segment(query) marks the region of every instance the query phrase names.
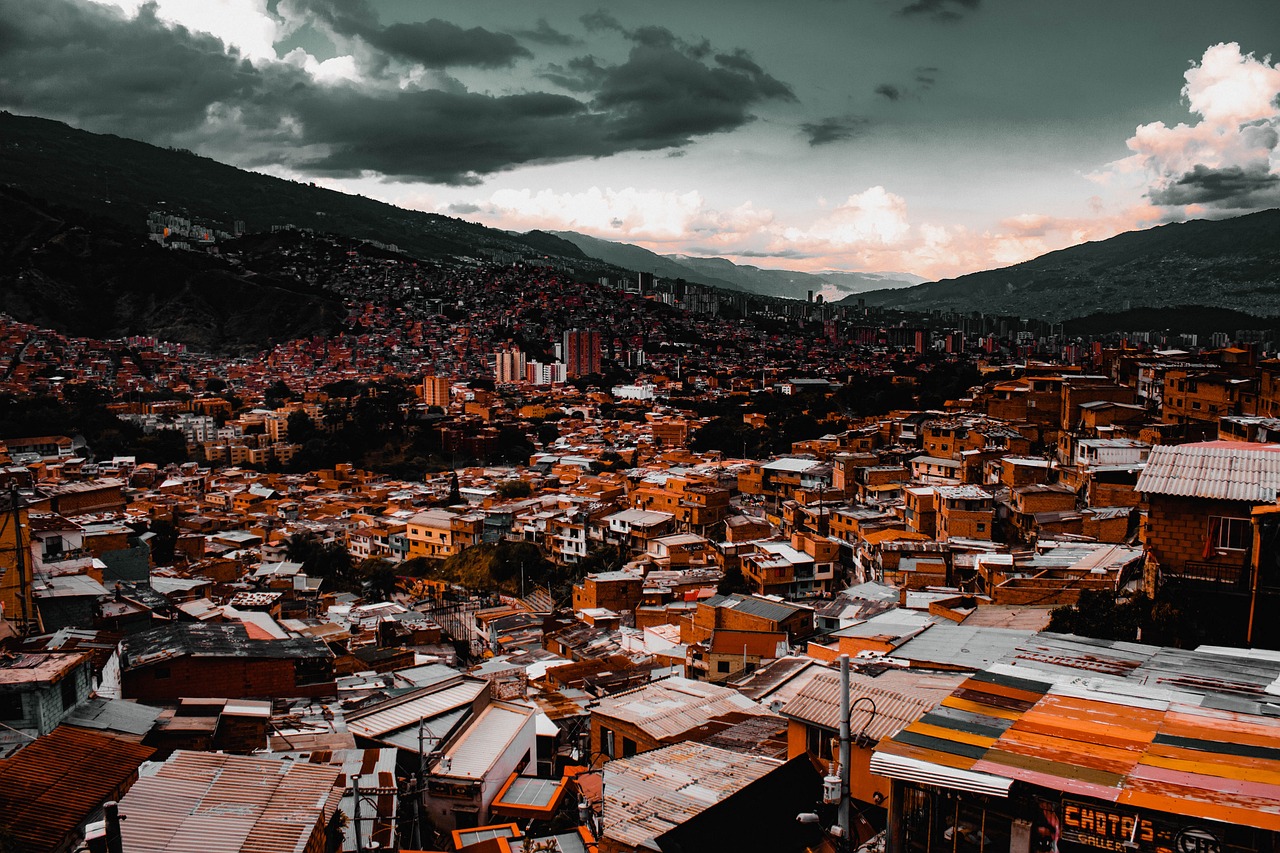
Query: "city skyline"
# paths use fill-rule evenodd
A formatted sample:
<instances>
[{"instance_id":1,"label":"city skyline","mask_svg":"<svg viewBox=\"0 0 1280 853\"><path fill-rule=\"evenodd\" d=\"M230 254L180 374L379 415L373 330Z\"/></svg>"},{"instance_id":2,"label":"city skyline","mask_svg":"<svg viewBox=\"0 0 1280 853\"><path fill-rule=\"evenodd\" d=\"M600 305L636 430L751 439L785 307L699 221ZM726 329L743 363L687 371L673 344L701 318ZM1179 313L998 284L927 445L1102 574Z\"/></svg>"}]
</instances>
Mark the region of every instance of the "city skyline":
<instances>
[{"instance_id":1,"label":"city skyline","mask_svg":"<svg viewBox=\"0 0 1280 853\"><path fill-rule=\"evenodd\" d=\"M765 5L687 7L677 4L432 4L241 0L96 3L61 0L7 15L0 47L0 107L65 120L79 127L185 148L238 165L515 230L574 230L663 252L719 256L767 267L911 272L932 279L1012 263L1064 246L1170 221L1232 215L1275 206L1279 200L1280 67L1269 56L1280 27L1280 13L1256 2L1218 4L1212 22L1199 19L1192 4L1019 4L956 0L811 1L784 18Z\"/></svg>"}]
</instances>

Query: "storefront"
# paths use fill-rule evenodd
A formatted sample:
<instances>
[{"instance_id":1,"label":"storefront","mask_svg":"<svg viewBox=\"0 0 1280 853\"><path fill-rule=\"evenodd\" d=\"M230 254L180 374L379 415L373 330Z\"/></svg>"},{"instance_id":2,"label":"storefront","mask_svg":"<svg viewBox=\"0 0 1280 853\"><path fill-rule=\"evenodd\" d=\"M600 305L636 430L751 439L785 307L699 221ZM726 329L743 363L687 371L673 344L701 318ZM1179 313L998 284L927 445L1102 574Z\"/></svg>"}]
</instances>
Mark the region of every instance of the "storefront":
<instances>
[{"instance_id":1,"label":"storefront","mask_svg":"<svg viewBox=\"0 0 1280 853\"><path fill-rule=\"evenodd\" d=\"M1118 853L1278 853L1280 832L1161 812L1136 809L1019 784L1012 787L1006 797L912 782L896 781L891 799L889 851L913 853L1096 853L1103 850Z\"/></svg>"}]
</instances>

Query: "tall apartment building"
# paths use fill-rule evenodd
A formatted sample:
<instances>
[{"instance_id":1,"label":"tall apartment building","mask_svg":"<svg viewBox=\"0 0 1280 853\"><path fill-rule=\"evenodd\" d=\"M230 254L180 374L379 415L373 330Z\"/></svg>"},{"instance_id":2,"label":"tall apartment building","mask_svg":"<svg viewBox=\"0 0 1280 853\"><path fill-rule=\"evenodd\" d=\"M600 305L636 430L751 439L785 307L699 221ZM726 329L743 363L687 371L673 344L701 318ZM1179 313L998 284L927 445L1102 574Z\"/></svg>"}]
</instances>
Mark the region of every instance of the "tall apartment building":
<instances>
[{"instance_id":1,"label":"tall apartment building","mask_svg":"<svg viewBox=\"0 0 1280 853\"><path fill-rule=\"evenodd\" d=\"M602 336L598 330L570 329L563 333L562 352L567 376L571 378L602 373Z\"/></svg>"},{"instance_id":2,"label":"tall apartment building","mask_svg":"<svg viewBox=\"0 0 1280 853\"><path fill-rule=\"evenodd\" d=\"M436 376L427 376L423 378L422 391L423 402L428 406L438 406L442 408L448 408L450 401L451 382L448 378Z\"/></svg>"},{"instance_id":3,"label":"tall apartment building","mask_svg":"<svg viewBox=\"0 0 1280 853\"><path fill-rule=\"evenodd\" d=\"M528 363L526 369L526 379L529 383L537 385L563 384L566 380L566 365L560 361L547 364L534 361Z\"/></svg>"},{"instance_id":4,"label":"tall apartment building","mask_svg":"<svg viewBox=\"0 0 1280 853\"><path fill-rule=\"evenodd\" d=\"M512 384L526 381L527 358L525 354L517 348L501 349L495 353L495 379L498 384Z\"/></svg>"}]
</instances>

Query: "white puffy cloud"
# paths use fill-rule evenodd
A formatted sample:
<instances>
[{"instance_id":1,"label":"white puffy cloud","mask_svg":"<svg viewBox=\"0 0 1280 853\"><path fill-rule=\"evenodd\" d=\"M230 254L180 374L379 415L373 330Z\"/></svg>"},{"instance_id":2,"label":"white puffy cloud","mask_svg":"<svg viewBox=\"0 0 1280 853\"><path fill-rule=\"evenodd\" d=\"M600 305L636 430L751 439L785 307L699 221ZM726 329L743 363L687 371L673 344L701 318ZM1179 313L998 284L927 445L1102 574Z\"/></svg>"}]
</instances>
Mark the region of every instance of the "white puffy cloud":
<instances>
[{"instance_id":1,"label":"white puffy cloud","mask_svg":"<svg viewBox=\"0 0 1280 853\"><path fill-rule=\"evenodd\" d=\"M208 33L220 39L227 45L236 47L242 56L254 60L277 60L274 44L283 36L283 22L267 10L267 0L108 0L109 5L115 5L133 17L146 2L154 2L157 8L157 17L164 22L183 26L190 30Z\"/></svg>"},{"instance_id":2,"label":"white puffy cloud","mask_svg":"<svg viewBox=\"0 0 1280 853\"><path fill-rule=\"evenodd\" d=\"M1127 144L1133 155L1111 164L1098 177L1104 181L1118 177L1139 176L1152 203L1169 208L1180 208L1184 215L1204 210L1239 211L1258 209L1280 203L1280 160L1277 156L1280 129L1280 64L1272 64L1270 55L1260 58L1244 53L1236 42L1208 47L1200 61L1187 70L1182 95L1197 120L1169 126L1160 121L1139 126Z\"/></svg>"},{"instance_id":3,"label":"white puffy cloud","mask_svg":"<svg viewBox=\"0 0 1280 853\"><path fill-rule=\"evenodd\" d=\"M858 194L852 195L842 204L806 228L789 228L784 233L784 239L803 245L814 242L832 246L894 245L906 238L910 230L905 199L887 191L883 186L874 186Z\"/></svg>"},{"instance_id":4,"label":"white puffy cloud","mask_svg":"<svg viewBox=\"0 0 1280 853\"><path fill-rule=\"evenodd\" d=\"M756 209L749 201L725 212L709 207L703 196L695 191L682 192L592 187L581 192L561 193L550 190L498 189L487 198L465 205L478 220L506 228L564 230L573 230L604 238L659 245L678 241L685 245L700 242L710 245L723 245L767 226L774 218L769 211Z\"/></svg>"}]
</instances>

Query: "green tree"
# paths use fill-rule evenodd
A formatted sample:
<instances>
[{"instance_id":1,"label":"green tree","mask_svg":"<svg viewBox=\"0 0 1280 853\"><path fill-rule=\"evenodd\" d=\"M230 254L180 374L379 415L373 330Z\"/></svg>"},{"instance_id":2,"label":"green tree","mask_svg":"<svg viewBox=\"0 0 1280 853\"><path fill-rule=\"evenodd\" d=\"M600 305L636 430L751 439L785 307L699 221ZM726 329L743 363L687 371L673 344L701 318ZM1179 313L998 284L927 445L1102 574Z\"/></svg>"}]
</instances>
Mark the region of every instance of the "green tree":
<instances>
[{"instance_id":1,"label":"green tree","mask_svg":"<svg viewBox=\"0 0 1280 853\"><path fill-rule=\"evenodd\" d=\"M396 566L387 560L376 558L369 558L361 562L356 568L356 572L361 581L365 597L384 601L389 600L398 592L398 581L400 576Z\"/></svg>"},{"instance_id":2,"label":"green tree","mask_svg":"<svg viewBox=\"0 0 1280 853\"><path fill-rule=\"evenodd\" d=\"M579 572L584 575L601 573L620 570L626 561L626 554L621 548L615 545L602 545L589 551L588 553L578 565Z\"/></svg>"},{"instance_id":3,"label":"green tree","mask_svg":"<svg viewBox=\"0 0 1280 853\"><path fill-rule=\"evenodd\" d=\"M279 407L286 401L293 398L294 393L286 383L280 378L270 385L264 392L264 403L266 407L274 409Z\"/></svg>"},{"instance_id":4,"label":"green tree","mask_svg":"<svg viewBox=\"0 0 1280 853\"><path fill-rule=\"evenodd\" d=\"M150 524L150 531L153 535L150 541L152 559L155 565L160 566L173 565L178 535L175 525L169 519L155 519Z\"/></svg>"},{"instance_id":5,"label":"green tree","mask_svg":"<svg viewBox=\"0 0 1280 853\"><path fill-rule=\"evenodd\" d=\"M308 532L296 534L289 539L286 548L286 555L290 561L302 563L303 569L308 576L321 578L324 585L331 589L346 591L359 591L359 580L356 576L351 555L339 542L325 542L316 534Z\"/></svg>"},{"instance_id":6,"label":"green tree","mask_svg":"<svg viewBox=\"0 0 1280 853\"><path fill-rule=\"evenodd\" d=\"M749 593L750 589L740 567L735 565L727 569L717 587L717 592L722 595L728 595L736 593L744 594Z\"/></svg>"},{"instance_id":7,"label":"green tree","mask_svg":"<svg viewBox=\"0 0 1280 853\"><path fill-rule=\"evenodd\" d=\"M297 444L304 444L316 435L316 427L310 416L304 410L297 410L290 413L287 419L287 433L290 441Z\"/></svg>"},{"instance_id":8,"label":"green tree","mask_svg":"<svg viewBox=\"0 0 1280 853\"><path fill-rule=\"evenodd\" d=\"M532 485L528 482L523 480L510 480L499 484L497 490L499 497L507 500L511 500L528 497L532 495L533 491Z\"/></svg>"}]
</instances>

